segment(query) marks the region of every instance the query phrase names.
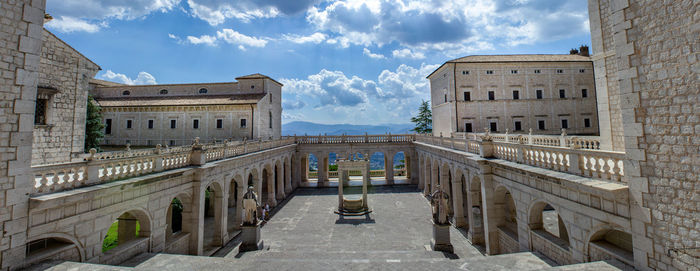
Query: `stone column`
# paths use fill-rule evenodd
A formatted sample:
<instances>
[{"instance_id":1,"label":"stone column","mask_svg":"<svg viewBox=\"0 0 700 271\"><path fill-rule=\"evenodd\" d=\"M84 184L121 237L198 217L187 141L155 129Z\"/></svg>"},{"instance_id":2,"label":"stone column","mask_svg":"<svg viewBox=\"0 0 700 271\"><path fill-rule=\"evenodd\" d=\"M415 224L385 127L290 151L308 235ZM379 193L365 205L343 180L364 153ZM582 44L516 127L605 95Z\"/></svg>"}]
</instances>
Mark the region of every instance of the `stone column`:
<instances>
[{"instance_id":1,"label":"stone column","mask_svg":"<svg viewBox=\"0 0 700 271\"><path fill-rule=\"evenodd\" d=\"M284 163L280 163L282 164L278 165L277 170L275 173L276 195L277 202L279 203L286 198L285 191L285 180Z\"/></svg>"},{"instance_id":2,"label":"stone column","mask_svg":"<svg viewBox=\"0 0 700 271\"><path fill-rule=\"evenodd\" d=\"M328 161L328 159L327 154L323 153L317 153L316 158L317 156L318 162L318 185L321 186L326 186L327 184Z\"/></svg>"},{"instance_id":3,"label":"stone column","mask_svg":"<svg viewBox=\"0 0 700 271\"><path fill-rule=\"evenodd\" d=\"M423 188L423 190L425 186L424 183L425 170L424 167L424 160L421 156L417 158L418 162L418 166L416 167L418 172L417 177L418 175L418 179L417 183L419 188ZM409 170L408 167L407 170Z\"/></svg>"},{"instance_id":4,"label":"stone column","mask_svg":"<svg viewBox=\"0 0 700 271\"><path fill-rule=\"evenodd\" d=\"M438 163L431 165L431 176L430 189L429 194L431 194L436 189L437 183L439 180L439 175L438 177L439 171L439 163Z\"/></svg>"},{"instance_id":5,"label":"stone column","mask_svg":"<svg viewBox=\"0 0 700 271\"><path fill-rule=\"evenodd\" d=\"M190 253L197 255L203 255L204 233L204 211L205 209L204 188L201 187L201 183L198 178L201 173L197 172L195 175L195 179L193 183L193 190L192 211L191 220L187 222L183 220L183 225L189 222L192 227L190 243Z\"/></svg>"},{"instance_id":6,"label":"stone column","mask_svg":"<svg viewBox=\"0 0 700 271\"><path fill-rule=\"evenodd\" d=\"M452 186L452 190L453 192L451 196L451 200L453 204L452 208L455 220L455 227L463 227L465 224L463 213L463 200L461 196L462 187L461 183L461 179L456 178L456 173L453 177Z\"/></svg>"},{"instance_id":7,"label":"stone column","mask_svg":"<svg viewBox=\"0 0 700 271\"><path fill-rule=\"evenodd\" d=\"M486 250L490 255L499 254L499 246L497 224L498 218L494 196L494 190L492 176L491 174L482 174L481 190L482 196L482 213L484 229L484 234L486 246Z\"/></svg>"},{"instance_id":8,"label":"stone column","mask_svg":"<svg viewBox=\"0 0 700 271\"><path fill-rule=\"evenodd\" d=\"M393 160L394 156L393 152L387 152L384 158L385 162L385 179L388 185L390 185L394 183L394 179Z\"/></svg>"},{"instance_id":9,"label":"stone column","mask_svg":"<svg viewBox=\"0 0 700 271\"><path fill-rule=\"evenodd\" d=\"M343 194L344 172L339 169L338 171L339 175L338 194L338 210L342 212L343 208L344 210L343 201Z\"/></svg>"},{"instance_id":10,"label":"stone column","mask_svg":"<svg viewBox=\"0 0 700 271\"><path fill-rule=\"evenodd\" d=\"M291 159L287 159L287 161L284 165L284 169L285 173L284 178L284 190L286 195L290 195L293 190L292 183L292 167L293 167Z\"/></svg>"},{"instance_id":11,"label":"stone column","mask_svg":"<svg viewBox=\"0 0 700 271\"><path fill-rule=\"evenodd\" d=\"M135 217L127 213L126 213L118 218L118 244L123 244L129 241L136 239L136 225L138 221Z\"/></svg>"},{"instance_id":12,"label":"stone column","mask_svg":"<svg viewBox=\"0 0 700 271\"><path fill-rule=\"evenodd\" d=\"M368 208L367 188L367 187L370 180L369 175L370 168L369 163L368 163L365 170L363 170L363 185L362 189L363 197L362 195L363 204L363 208L366 209Z\"/></svg>"}]
</instances>

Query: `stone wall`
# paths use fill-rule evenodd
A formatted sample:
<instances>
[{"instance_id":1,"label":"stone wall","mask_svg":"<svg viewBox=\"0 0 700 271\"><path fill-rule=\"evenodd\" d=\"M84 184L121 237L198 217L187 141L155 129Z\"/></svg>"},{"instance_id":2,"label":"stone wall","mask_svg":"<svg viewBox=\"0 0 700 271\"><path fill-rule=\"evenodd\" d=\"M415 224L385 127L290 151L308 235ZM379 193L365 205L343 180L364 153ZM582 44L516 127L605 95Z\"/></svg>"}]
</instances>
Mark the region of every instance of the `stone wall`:
<instances>
[{"instance_id":1,"label":"stone wall","mask_svg":"<svg viewBox=\"0 0 700 271\"><path fill-rule=\"evenodd\" d=\"M41 60L38 86L39 84L39 98L48 98L48 102L45 125L34 125L34 142L32 150L32 165L61 163L68 162L84 152L86 112L89 79L94 77L98 71L99 67L53 34L44 29L42 37L43 43L41 54Z\"/></svg>"},{"instance_id":2,"label":"stone wall","mask_svg":"<svg viewBox=\"0 0 700 271\"><path fill-rule=\"evenodd\" d=\"M189 243L190 233L185 233L172 237L173 239L166 242L164 252L171 254L188 254L189 250Z\"/></svg>"},{"instance_id":3,"label":"stone wall","mask_svg":"<svg viewBox=\"0 0 700 271\"><path fill-rule=\"evenodd\" d=\"M507 233L508 229L504 229L499 227L498 229L499 251L500 254L515 253L520 252L520 246L517 239L512 236L511 237L512 233Z\"/></svg>"},{"instance_id":4,"label":"stone wall","mask_svg":"<svg viewBox=\"0 0 700 271\"><path fill-rule=\"evenodd\" d=\"M32 156L32 138L37 82L42 44L42 26L44 17L45 1L39 0L32 1L0 0L0 88L2 92L0 98L0 214L0 269L6 270L21 263L25 257L28 204L27 196L31 188L30 168Z\"/></svg>"},{"instance_id":5,"label":"stone wall","mask_svg":"<svg viewBox=\"0 0 700 271\"><path fill-rule=\"evenodd\" d=\"M698 12L700 5L699 1L667 1L589 0L590 10L598 10L599 14L591 13L591 21L600 20L602 30L610 29L614 38L603 38L600 43L614 52L617 66L607 71L608 80L616 79L619 86L619 93L609 93L621 101L620 106L626 156L625 175L631 185L630 189L635 267L639 269L680 270L697 270L698 262L696 247L700 247L700 226L696 214L700 205L699 188L700 154L699 147L700 119L698 73L700 69L698 58L700 19Z\"/></svg>"},{"instance_id":6,"label":"stone wall","mask_svg":"<svg viewBox=\"0 0 700 271\"><path fill-rule=\"evenodd\" d=\"M541 231L535 230L530 232L530 235L532 246L531 250L539 252L556 262L557 264L564 265L575 263L572 259L571 252L567 249L557 244L551 240L546 237L546 233Z\"/></svg>"}]
</instances>

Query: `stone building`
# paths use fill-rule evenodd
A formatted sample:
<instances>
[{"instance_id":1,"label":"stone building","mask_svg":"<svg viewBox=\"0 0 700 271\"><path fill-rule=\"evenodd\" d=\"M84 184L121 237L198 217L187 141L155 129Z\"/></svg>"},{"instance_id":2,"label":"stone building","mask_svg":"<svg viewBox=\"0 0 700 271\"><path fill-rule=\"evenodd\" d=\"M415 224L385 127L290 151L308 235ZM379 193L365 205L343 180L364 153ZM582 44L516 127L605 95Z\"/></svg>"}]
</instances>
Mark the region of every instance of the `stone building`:
<instances>
[{"instance_id":1,"label":"stone building","mask_svg":"<svg viewBox=\"0 0 700 271\"><path fill-rule=\"evenodd\" d=\"M50 32L44 29L42 33L43 44L41 51L36 99L33 135L32 164L43 164L62 163L77 159L80 154L84 153L86 106L87 102L89 80L100 70L99 66Z\"/></svg>"},{"instance_id":2,"label":"stone building","mask_svg":"<svg viewBox=\"0 0 700 271\"><path fill-rule=\"evenodd\" d=\"M279 139L281 134L281 84L273 79L262 74L254 74L236 78L237 82L217 83L150 85L116 85L101 81L93 81L93 88L91 92L102 108L105 127L104 145L123 145L127 144L144 146L167 145L190 145L193 138L199 137L202 142L208 142L262 138L266 139L270 138Z\"/></svg>"},{"instance_id":3,"label":"stone building","mask_svg":"<svg viewBox=\"0 0 700 271\"><path fill-rule=\"evenodd\" d=\"M590 57L576 55L475 55L447 61L427 77L430 81L433 118L433 133L448 136L454 132L481 132L487 127L493 132L504 132L508 130L515 133L527 133L531 128L535 134L560 134L563 127L571 134L598 135L598 124L593 66Z\"/></svg>"}]
</instances>

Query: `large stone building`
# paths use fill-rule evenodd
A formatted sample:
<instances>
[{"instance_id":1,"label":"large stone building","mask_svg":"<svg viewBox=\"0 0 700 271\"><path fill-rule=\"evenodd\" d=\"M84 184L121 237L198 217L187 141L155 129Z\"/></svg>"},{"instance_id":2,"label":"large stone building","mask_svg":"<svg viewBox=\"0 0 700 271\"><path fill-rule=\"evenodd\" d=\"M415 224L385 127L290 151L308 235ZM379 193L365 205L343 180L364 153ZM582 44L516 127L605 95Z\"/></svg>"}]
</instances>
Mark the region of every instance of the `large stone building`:
<instances>
[{"instance_id":1,"label":"large stone building","mask_svg":"<svg viewBox=\"0 0 700 271\"><path fill-rule=\"evenodd\" d=\"M534 134L560 134L563 127L571 134L598 135L598 126L593 65L589 57L578 55L475 55L447 61L427 77L430 81L434 133L448 136L454 132L481 132L487 127L493 132L504 132L508 130L515 133L527 133L531 128Z\"/></svg>"},{"instance_id":2,"label":"large stone building","mask_svg":"<svg viewBox=\"0 0 700 271\"><path fill-rule=\"evenodd\" d=\"M226 259L157 254L149 259L167 259L170 266L193 269L249 267L272 270L288 264L302 265L313 262L318 267L352 268L357 263L397 269L441 266L450 269L501 266L513 258L487 256L477 264L465 258L447 260L444 254L424 250L428 237L407 249L388 241L385 252L370 251L374 260L344 258L337 255L369 255L353 250L363 238L383 238L375 233L391 230L393 239L430 231L411 231L385 219L390 208L407 208L404 201L377 207L376 218L360 224L333 216L333 205L318 205L305 199L322 195L325 191L311 191L294 202L286 200L309 174L303 161L309 153L321 154L378 151L407 153L411 163L409 181L428 195L440 185L450 196L451 216L455 226L462 228L470 244L483 245L486 255L533 251L561 265L607 260L640 270L698 270L700 239L698 217L700 202L700 140L698 57L700 29L700 3L693 1L588 0L594 53L593 60L596 71L598 100L607 101L607 108L600 108L601 137L590 139L536 135L472 134L464 139L424 135L377 135L301 137L267 141L229 142L225 144L200 145L93 154L78 162L65 153L62 164L32 166L33 148L69 148L62 145L36 146L35 123L42 123L35 105L46 105L39 87L57 96L67 86L49 81L40 84L42 76L62 81L62 77L79 79L81 86L98 67L87 62L67 74L60 75L61 67L43 70L57 75L42 75L42 44L67 48L42 31L45 2L0 0L0 56L1 122L0 137L0 270L18 269L46 260L66 260L80 263L61 265L66 269L111 269L90 263L118 264L145 252L209 256L235 237L241 224L241 198L250 184L267 203L298 207L298 212L317 214L321 218L306 222L295 216L284 221L273 216L265 231L284 223L285 231L295 228L305 232L288 238L294 243L316 241L295 247L314 251L285 251L285 242L265 241L271 249ZM341 237L334 227L368 230L350 235L349 247L325 246ZM109 229L116 224L119 244L107 251L104 246ZM66 127L81 125L82 117L52 119ZM556 269L578 270L602 265L584 264ZM62 50L66 53L47 58L76 57L72 50ZM68 99L60 108L79 103ZM397 262L398 255L411 259ZM78 57L74 65L87 60ZM305 257L303 262L289 255ZM149 269L164 268L154 264Z\"/></svg>"},{"instance_id":3,"label":"large stone building","mask_svg":"<svg viewBox=\"0 0 700 271\"><path fill-rule=\"evenodd\" d=\"M192 144L193 138L199 137L202 142L209 142L263 138L279 139L281 132L281 92L282 84L269 77L259 74L254 74L235 78L239 82L219 83L149 85L116 85L101 81L93 81L93 88L91 92L101 107L105 126L105 137L103 143L107 145L130 145L153 146L158 144L171 146Z\"/></svg>"}]
</instances>

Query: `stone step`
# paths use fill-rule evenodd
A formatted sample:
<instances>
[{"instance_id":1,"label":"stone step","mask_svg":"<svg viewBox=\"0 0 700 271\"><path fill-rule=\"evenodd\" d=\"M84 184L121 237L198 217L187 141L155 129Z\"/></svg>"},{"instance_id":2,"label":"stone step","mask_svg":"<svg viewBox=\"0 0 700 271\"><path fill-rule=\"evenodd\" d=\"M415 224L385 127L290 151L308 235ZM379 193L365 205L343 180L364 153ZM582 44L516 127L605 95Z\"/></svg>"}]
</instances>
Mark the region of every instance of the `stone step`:
<instances>
[{"instance_id":1,"label":"stone step","mask_svg":"<svg viewBox=\"0 0 700 271\"><path fill-rule=\"evenodd\" d=\"M553 267L543 270L554 271L616 271L623 270L627 271L628 270L632 271L635 269L618 262L619 263L600 261L596 262L593 262L576 264L560 266Z\"/></svg>"}]
</instances>

